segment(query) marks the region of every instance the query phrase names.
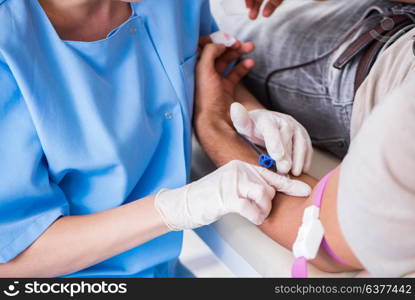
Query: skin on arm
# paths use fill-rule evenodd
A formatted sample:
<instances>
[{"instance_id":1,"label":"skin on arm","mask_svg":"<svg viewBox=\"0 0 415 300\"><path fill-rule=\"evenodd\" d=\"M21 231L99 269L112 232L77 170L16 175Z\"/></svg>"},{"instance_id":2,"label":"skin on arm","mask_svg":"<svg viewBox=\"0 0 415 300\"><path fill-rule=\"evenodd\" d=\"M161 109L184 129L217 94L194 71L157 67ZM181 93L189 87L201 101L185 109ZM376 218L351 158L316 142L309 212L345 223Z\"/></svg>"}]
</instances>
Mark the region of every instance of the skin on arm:
<instances>
[{"instance_id":1,"label":"skin on arm","mask_svg":"<svg viewBox=\"0 0 415 300\"><path fill-rule=\"evenodd\" d=\"M310 263L327 272L338 272L359 270L364 269L356 258L344 239L336 213L337 209L337 190L340 171L340 167L338 167L333 174L327 186L324 196L320 213L320 217L325 231L325 237L332 250L343 260L347 262L351 267L344 266L338 263L327 254L324 250L320 249L319 253L316 259ZM274 200L272 210L268 218L260 227L260 229L278 243L288 249L292 249L293 244L297 235L301 222L304 210L312 204L314 193L308 198L297 198L279 193ZM299 179L314 187L318 181L307 175L302 175Z\"/></svg>"},{"instance_id":2,"label":"skin on arm","mask_svg":"<svg viewBox=\"0 0 415 300\"><path fill-rule=\"evenodd\" d=\"M227 81L222 85L215 81L222 80L213 74L209 74L209 69L206 65L212 57L216 57L215 68L210 68L221 74L230 54L213 54L213 49L206 49L207 54L202 54L202 58L198 66L196 97L196 112L194 120L195 131L201 145L215 164L219 167L233 160L239 160L258 165L256 152L239 137L233 127L230 119L229 110L231 104L236 101L242 103L249 109L263 108L259 102L239 83L233 82L233 89L229 90ZM337 218L336 208L337 192L340 168L339 166L329 182L324 197L321 212L321 220L326 231L325 237L329 244L337 255L353 267L348 267L338 264L321 249L317 258L312 263L323 271L332 272L339 272L363 269L361 265L348 246L343 237ZM297 235L305 208L312 204L312 195L307 198L298 198L278 193L273 202L273 209L267 220L259 228L277 242L288 249L291 249ZM317 184L317 180L307 175L303 175L298 178L313 187ZM252 63L246 63L245 68L238 66L241 79L251 68ZM210 59L205 57L211 55Z\"/></svg>"},{"instance_id":3,"label":"skin on arm","mask_svg":"<svg viewBox=\"0 0 415 300\"><path fill-rule=\"evenodd\" d=\"M329 182L324 197L320 217L326 232L325 237L334 252L341 258L352 266L351 268L340 265L323 251L321 249L318 256L312 263L321 270L329 272L339 272L363 269L348 246L343 237L338 221L336 211L336 204L338 181L340 168L338 168ZM200 125L195 127L201 144L205 151L218 167L236 159L253 164L258 164L256 152L251 149L236 133L229 123L214 122L201 119L197 121ZM259 228L275 241L286 248L291 250L299 229L305 208L311 205L313 197L303 198L299 198L286 195L278 192L273 201L273 208L268 218ZM313 187L319 182L310 176L305 174L295 179L301 180Z\"/></svg>"},{"instance_id":4,"label":"skin on arm","mask_svg":"<svg viewBox=\"0 0 415 300\"><path fill-rule=\"evenodd\" d=\"M249 18L253 19L253 20L257 18L259 15L262 5L264 5L264 7L262 15L265 17L270 17L284 1L285 0L245 0L245 4L246 6L249 10ZM316 1L327 1L325 0L313 0ZM411 0L406 0L409 1L413 1Z\"/></svg>"},{"instance_id":5,"label":"skin on arm","mask_svg":"<svg viewBox=\"0 0 415 300\"><path fill-rule=\"evenodd\" d=\"M265 107L253 96L243 84L239 84L236 86L235 93L235 99L240 103L245 106L248 110L265 109Z\"/></svg>"},{"instance_id":6,"label":"skin on arm","mask_svg":"<svg viewBox=\"0 0 415 300\"><path fill-rule=\"evenodd\" d=\"M56 277L79 271L140 245L169 231L154 205L154 195L113 209L90 215L62 217L54 223L28 248L13 260L5 264L0 264L0 277Z\"/></svg>"}]
</instances>

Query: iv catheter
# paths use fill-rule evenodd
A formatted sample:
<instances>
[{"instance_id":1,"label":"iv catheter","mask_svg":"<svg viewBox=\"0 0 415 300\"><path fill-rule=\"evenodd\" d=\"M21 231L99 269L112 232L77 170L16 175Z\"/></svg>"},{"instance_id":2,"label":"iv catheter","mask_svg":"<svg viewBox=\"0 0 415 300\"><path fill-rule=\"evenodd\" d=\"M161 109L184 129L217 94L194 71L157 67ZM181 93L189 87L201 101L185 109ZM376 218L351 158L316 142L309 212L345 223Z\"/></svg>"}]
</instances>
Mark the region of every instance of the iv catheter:
<instances>
[{"instance_id":1,"label":"iv catheter","mask_svg":"<svg viewBox=\"0 0 415 300\"><path fill-rule=\"evenodd\" d=\"M251 146L251 147L258 155L258 162L259 164L267 169L277 172L277 168L276 161L273 159L268 155L262 152L259 148L259 147L249 140L244 136L242 134L238 133L238 134L247 144Z\"/></svg>"}]
</instances>

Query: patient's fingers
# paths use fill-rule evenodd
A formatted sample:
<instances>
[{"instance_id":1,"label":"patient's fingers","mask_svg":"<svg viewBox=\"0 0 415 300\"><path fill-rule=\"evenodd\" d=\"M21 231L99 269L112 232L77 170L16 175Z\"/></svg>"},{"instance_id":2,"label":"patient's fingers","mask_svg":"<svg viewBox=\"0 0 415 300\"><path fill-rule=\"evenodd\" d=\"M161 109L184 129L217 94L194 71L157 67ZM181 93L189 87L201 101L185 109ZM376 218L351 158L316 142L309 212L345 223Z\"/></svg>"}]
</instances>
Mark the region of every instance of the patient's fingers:
<instances>
[{"instance_id":1,"label":"patient's fingers","mask_svg":"<svg viewBox=\"0 0 415 300\"><path fill-rule=\"evenodd\" d=\"M258 17L260 8L263 1L264 0L253 0L248 8L250 8L249 17L251 19L256 19Z\"/></svg>"},{"instance_id":2,"label":"patient's fingers","mask_svg":"<svg viewBox=\"0 0 415 300\"><path fill-rule=\"evenodd\" d=\"M228 48L226 52L219 58L216 64L217 71L221 74L223 74L226 70L229 64L238 59L244 55L251 53L255 48L255 44L251 42L243 43L242 44L239 40L235 45L230 48Z\"/></svg>"},{"instance_id":3,"label":"patient's fingers","mask_svg":"<svg viewBox=\"0 0 415 300\"><path fill-rule=\"evenodd\" d=\"M203 70L203 71L208 73L209 74L216 74L215 62L217 58L221 56L226 50L226 46L214 44L210 43L212 44L207 44L202 51L198 66L197 65L198 70Z\"/></svg>"},{"instance_id":4,"label":"patient's fingers","mask_svg":"<svg viewBox=\"0 0 415 300\"><path fill-rule=\"evenodd\" d=\"M203 50L206 45L212 42L210 35L199 36L198 48L197 53L199 59Z\"/></svg>"},{"instance_id":5,"label":"patient's fingers","mask_svg":"<svg viewBox=\"0 0 415 300\"><path fill-rule=\"evenodd\" d=\"M266 17L270 17L278 7L282 4L284 0L247 0L245 2L246 6L249 10L249 17L253 20L257 18L259 14L261 7L264 2L265 1L266 3L263 10L263 16ZM327 0L325 0L313 0L319 2L323 2Z\"/></svg>"},{"instance_id":6,"label":"patient's fingers","mask_svg":"<svg viewBox=\"0 0 415 300\"><path fill-rule=\"evenodd\" d=\"M263 15L264 17L268 17L271 16L276 9L283 1L284 0L269 0L265 6L263 11Z\"/></svg>"},{"instance_id":7,"label":"patient's fingers","mask_svg":"<svg viewBox=\"0 0 415 300\"><path fill-rule=\"evenodd\" d=\"M237 85L241 80L244 77L250 72L255 65L255 64L254 60L250 59L246 59L234 67L231 72L227 77L227 78L233 86Z\"/></svg>"},{"instance_id":8,"label":"patient's fingers","mask_svg":"<svg viewBox=\"0 0 415 300\"><path fill-rule=\"evenodd\" d=\"M245 3L247 8L251 8L253 4L254 0L245 0Z\"/></svg>"},{"instance_id":9,"label":"patient's fingers","mask_svg":"<svg viewBox=\"0 0 415 300\"><path fill-rule=\"evenodd\" d=\"M207 44L212 42L212 40L210 36L211 35L202 35L204 36L200 36L198 44L200 48L201 47L202 48L207 45Z\"/></svg>"}]
</instances>

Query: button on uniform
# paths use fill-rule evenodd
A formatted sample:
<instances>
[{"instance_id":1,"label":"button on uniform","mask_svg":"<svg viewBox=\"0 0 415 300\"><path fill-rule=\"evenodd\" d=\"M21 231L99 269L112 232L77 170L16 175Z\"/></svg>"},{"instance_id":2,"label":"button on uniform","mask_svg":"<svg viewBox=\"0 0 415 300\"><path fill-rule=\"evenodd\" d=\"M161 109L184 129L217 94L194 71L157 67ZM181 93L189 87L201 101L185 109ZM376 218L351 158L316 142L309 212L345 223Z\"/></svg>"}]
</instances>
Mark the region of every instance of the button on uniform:
<instances>
[{"instance_id":1,"label":"button on uniform","mask_svg":"<svg viewBox=\"0 0 415 300\"><path fill-rule=\"evenodd\" d=\"M170 120L173 118L173 113L171 112L166 112L164 115L165 119Z\"/></svg>"},{"instance_id":2,"label":"button on uniform","mask_svg":"<svg viewBox=\"0 0 415 300\"><path fill-rule=\"evenodd\" d=\"M134 25L130 25L128 29L130 34L135 35L137 32L137 27Z\"/></svg>"}]
</instances>

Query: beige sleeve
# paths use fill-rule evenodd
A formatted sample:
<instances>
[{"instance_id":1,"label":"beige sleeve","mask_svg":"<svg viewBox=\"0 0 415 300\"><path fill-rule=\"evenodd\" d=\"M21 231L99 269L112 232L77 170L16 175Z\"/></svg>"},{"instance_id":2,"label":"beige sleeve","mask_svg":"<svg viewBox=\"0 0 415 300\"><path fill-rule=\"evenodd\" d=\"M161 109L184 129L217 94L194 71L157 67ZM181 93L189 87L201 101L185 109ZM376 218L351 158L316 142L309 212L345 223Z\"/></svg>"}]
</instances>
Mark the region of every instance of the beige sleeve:
<instances>
[{"instance_id":1,"label":"beige sleeve","mask_svg":"<svg viewBox=\"0 0 415 300\"><path fill-rule=\"evenodd\" d=\"M402 85L410 75L411 71L415 69L415 61L413 51L413 37L415 34L415 29L412 30L399 39L383 53L380 56L375 63L366 79L358 90L356 94L353 106L353 110L351 124L351 135L352 140L360 130L367 117L371 114L373 108L381 103L386 99L386 95L396 88Z\"/></svg>"},{"instance_id":2,"label":"beige sleeve","mask_svg":"<svg viewBox=\"0 0 415 300\"><path fill-rule=\"evenodd\" d=\"M369 272L375 276L388 277L398 277L415 270L415 72L413 71L404 83L391 91L382 103L376 106L371 114L365 121L352 143L350 150L342 165L339 188L338 207L338 213L341 229L349 245L357 257Z\"/></svg>"}]
</instances>

